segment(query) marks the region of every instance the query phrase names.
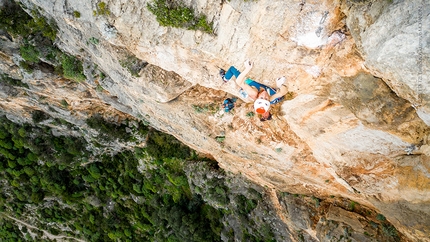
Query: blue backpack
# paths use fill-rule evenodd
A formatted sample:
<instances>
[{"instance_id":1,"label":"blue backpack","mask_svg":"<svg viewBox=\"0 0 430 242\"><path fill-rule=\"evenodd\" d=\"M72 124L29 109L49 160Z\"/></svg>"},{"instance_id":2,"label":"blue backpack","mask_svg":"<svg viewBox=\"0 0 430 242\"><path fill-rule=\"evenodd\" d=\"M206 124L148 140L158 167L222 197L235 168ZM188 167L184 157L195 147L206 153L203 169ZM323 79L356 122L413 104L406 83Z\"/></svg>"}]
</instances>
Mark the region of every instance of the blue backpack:
<instances>
[{"instance_id":1,"label":"blue backpack","mask_svg":"<svg viewBox=\"0 0 430 242\"><path fill-rule=\"evenodd\" d=\"M236 100L234 97L234 99L228 98L226 99L225 99L223 103L223 107L226 113L227 112L228 112L234 108L234 104Z\"/></svg>"}]
</instances>

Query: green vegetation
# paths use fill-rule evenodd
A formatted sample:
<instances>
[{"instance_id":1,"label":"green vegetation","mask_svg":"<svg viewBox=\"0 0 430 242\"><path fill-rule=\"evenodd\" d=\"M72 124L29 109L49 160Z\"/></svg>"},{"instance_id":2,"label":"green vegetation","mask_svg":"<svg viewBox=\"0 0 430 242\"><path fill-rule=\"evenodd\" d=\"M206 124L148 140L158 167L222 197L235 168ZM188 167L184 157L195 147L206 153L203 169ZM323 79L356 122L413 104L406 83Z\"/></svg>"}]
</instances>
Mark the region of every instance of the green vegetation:
<instances>
[{"instance_id":1,"label":"green vegetation","mask_svg":"<svg viewBox=\"0 0 430 242\"><path fill-rule=\"evenodd\" d=\"M398 238L398 233L395 227L389 224L383 224L382 226L382 230L386 235L394 238Z\"/></svg>"},{"instance_id":2,"label":"green vegetation","mask_svg":"<svg viewBox=\"0 0 430 242\"><path fill-rule=\"evenodd\" d=\"M11 211L17 218L27 216L31 211L27 209L26 204L38 205L35 212L41 223L40 228L45 229L54 234L58 234L62 231L56 227L48 227L45 223L56 223L80 232L84 237L91 241L109 241L113 238L125 241L147 241L151 240L168 241L219 241L219 235L214 234L210 229L199 225L204 224L220 223L206 218L215 210L204 204L200 197L192 194L189 189L187 180L182 170L182 160L171 157L178 155L185 157L190 157L190 149L177 142L171 147L172 137L152 131L158 137L151 138L147 150L139 148L133 151L126 151L111 155L104 154L95 156L85 150L86 141L80 138L62 136L58 137L52 135L49 128L15 124L1 116L0 137L0 173L7 182L1 184L1 211ZM161 150L155 154L160 158L155 160L154 168L145 170L143 175L137 171L137 167L140 159L147 159L148 153ZM8 225L0 228L0 233L10 232L14 228ZM144 204L134 202L131 196L144 198ZM90 157L94 161L90 164L82 166ZM16 232L18 239L26 236L20 232ZM54 201L44 199L47 197L57 197ZM148 132L148 128L141 126L142 132ZM98 203L89 202L96 199ZM44 203L52 203L45 207ZM11 195L5 196L10 191Z\"/></svg>"},{"instance_id":3,"label":"green vegetation","mask_svg":"<svg viewBox=\"0 0 430 242\"><path fill-rule=\"evenodd\" d=\"M302 231L301 230L296 232L298 241L303 242L305 242L305 239Z\"/></svg>"},{"instance_id":4,"label":"green vegetation","mask_svg":"<svg viewBox=\"0 0 430 242\"><path fill-rule=\"evenodd\" d=\"M385 216L381 214L377 214L376 218L380 221L386 221L386 220Z\"/></svg>"},{"instance_id":5,"label":"green vegetation","mask_svg":"<svg viewBox=\"0 0 430 242\"><path fill-rule=\"evenodd\" d=\"M81 13L77 11L75 11L74 10L73 15L75 18L80 18L81 17Z\"/></svg>"},{"instance_id":6,"label":"green vegetation","mask_svg":"<svg viewBox=\"0 0 430 242\"><path fill-rule=\"evenodd\" d=\"M34 123L39 123L46 120L50 118L50 115L40 110L36 110L32 112L32 119Z\"/></svg>"},{"instance_id":7,"label":"green vegetation","mask_svg":"<svg viewBox=\"0 0 430 242\"><path fill-rule=\"evenodd\" d=\"M91 37L91 39L90 37L88 41L92 44L95 45L99 44L99 39L98 39L94 37Z\"/></svg>"},{"instance_id":8,"label":"green vegetation","mask_svg":"<svg viewBox=\"0 0 430 242\"><path fill-rule=\"evenodd\" d=\"M161 26L166 26L178 28L183 28L193 30L201 30L208 33L213 33L213 29L211 25L207 21L206 15L196 16L193 9L183 5L181 3L164 0L155 0L151 3L147 3L147 7L156 17L156 19Z\"/></svg>"},{"instance_id":9,"label":"green vegetation","mask_svg":"<svg viewBox=\"0 0 430 242\"><path fill-rule=\"evenodd\" d=\"M225 136L218 136L215 138L217 142L222 143L224 142L225 138Z\"/></svg>"},{"instance_id":10,"label":"green vegetation","mask_svg":"<svg viewBox=\"0 0 430 242\"><path fill-rule=\"evenodd\" d=\"M63 99L62 101L61 99L61 104L64 109L68 109L69 105L67 101L68 100Z\"/></svg>"},{"instance_id":11,"label":"green vegetation","mask_svg":"<svg viewBox=\"0 0 430 242\"><path fill-rule=\"evenodd\" d=\"M114 140L118 140L126 142L127 141L135 141L134 133L128 132L124 132L128 126L128 121L123 124L118 124L111 122L109 122L99 115L96 115L91 117L86 120L86 124L93 129L98 130L99 134L97 138L104 141ZM147 131L146 129L141 130L139 129L138 135L146 135Z\"/></svg>"},{"instance_id":12,"label":"green vegetation","mask_svg":"<svg viewBox=\"0 0 430 242\"><path fill-rule=\"evenodd\" d=\"M0 11L0 28L4 29L10 34L15 37L21 36L23 40L20 49L21 57L25 60L20 62L20 66L31 74L35 64L42 62L46 64L45 60L49 60L50 64L49 65L53 64L58 73L63 75L66 78L80 82L86 79L83 71L82 62L72 56L62 53L53 43L56 37L57 29L56 25L53 21L48 21L44 18L35 10L32 11L32 16L28 15L22 8L10 0Z\"/></svg>"},{"instance_id":13,"label":"green vegetation","mask_svg":"<svg viewBox=\"0 0 430 242\"><path fill-rule=\"evenodd\" d=\"M33 31L34 32L41 32L43 36L53 41L55 40L57 32L57 28L56 23L52 21L48 22L44 17L34 10L32 11L33 21L30 21L30 27Z\"/></svg>"},{"instance_id":14,"label":"green vegetation","mask_svg":"<svg viewBox=\"0 0 430 242\"><path fill-rule=\"evenodd\" d=\"M210 103L208 104L192 105L193 108L196 113L206 113L213 114L217 113L220 109L220 106L218 104L214 103Z\"/></svg>"},{"instance_id":15,"label":"green vegetation","mask_svg":"<svg viewBox=\"0 0 430 242\"><path fill-rule=\"evenodd\" d=\"M348 208L348 210L353 211L354 211L355 207L357 203L356 202L351 200L349 203Z\"/></svg>"},{"instance_id":16,"label":"green vegetation","mask_svg":"<svg viewBox=\"0 0 430 242\"><path fill-rule=\"evenodd\" d=\"M2 217L0 217L0 239L1 237L3 241L18 241L22 236L21 237L21 232L18 226L10 221L5 219Z\"/></svg>"},{"instance_id":17,"label":"green vegetation","mask_svg":"<svg viewBox=\"0 0 430 242\"><path fill-rule=\"evenodd\" d=\"M319 198L312 196L312 198L315 202L315 206L317 209L320 205L321 200Z\"/></svg>"},{"instance_id":18,"label":"green vegetation","mask_svg":"<svg viewBox=\"0 0 430 242\"><path fill-rule=\"evenodd\" d=\"M104 89L99 83L96 87L96 91L98 92L102 92Z\"/></svg>"},{"instance_id":19,"label":"green vegetation","mask_svg":"<svg viewBox=\"0 0 430 242\"><path fill-rule=\"evenodd\" d=\"M382 224L373 223L373 226L376 227L380 227L381 231L382 229L383 234L389 237L394 241L400 241L399 235L397 229L392 225L388 222L384 215L380 214L377 214L376 219L380 221L381 223Z\"/></svg>"},{"instance_id":20,"label":"green vegetation","mask_svg":"<svg viewBox=\"0 0 430 242\"><path fill-rule=\"evenodd\" d=\"M13 86L29 88L28 84L21 82L20 80L9 77L7 74L0 74L0 82L5 83L8 85Z\"/></svg>"},{"instance_id":21,"label":"green vegetation","mask_svg":"<svg viewBox=\"0 0 430 242\"><path fill-rule=\"evenodd\" d=\"M105 2L99 2L97 5L96 10L93 11L93 15L96 16L104 15L108 15L110 14L110 10L107 7Z\"/></svg>"},{"instance_id":22,"label":"green vegetation","mask_svg":"<svg viewBox=\"0 0 430 242\"><path fill-rule=\"evenodd\" d=\"M40 52L39 51L36 47L28 43L26 40L24 44L20 46L20 53L22 58L30 63L38 63L39 61Z\"/></svg>"},{"instance_id":23,"label":"green vegetation","mask_svg":"<svg viewBox=\"0 0 430 242\"><path fill-rule=\"evenodd\" d=\"M11 35L15 37L20 36L27 37L33 34L38 32L47 38L53 41L56 37L57 29L56 25L53 21L49 22L44 18L36 11L32 11L33 18L21 9L22 8L13 1L7 1L0 10L0 28L5 30Z\"/></svg>"},{"instance_id":24,"label":"green vegetation","mask_svg":"<svg viewBox=\"0 0 430 242\"><path fill-rule=\"evenodd\" d=\"M13 2L6 2L0 10L0 29L7 31L11 35L15 37L18 36L26 36L32 32L30 25L31 20L32 22L32 17L27 14L20 6Z\"/></svg>"},{"instance_id":25,"label":"green vegetation","mask_svg":"<svg viewBox=\"0 0 430 242\"><path fill-rule=\"evenodd\" d=\"M262 201L262 195L250 187L245 195L237 194L230 199L230 188L226 186L227 180L218 175L208 179L203 187L197 187L194 183L192 191L187 176L184 171L185 160L199 159L193 151L171 136L157 131L140 123L125 121L121 124L114 124L98 116L92 117L86 121L88 125L98 130L100 134L91 142L105 152L95 152L88 150L90 143L79 137L53 136L51 128L54 123L51 117L40 110L32 112L32 117L38 126L27 124L16 124L0 115L0 174L4 182L0 184L0 211L22 220L32 217L37 220L37 227L53 234L69 236L91 241L220 241L225 215L238 216L239 221L243 221L243 239L253 241L274 241L266 239L274 237L271 227L247 220ZM109 152L109 147L97 142L103 140L109 142L121 140L128 143L138 140L138 137L146 137L146 146L117 152ZM0 220L0 234L7 234L14 241L28 237L30 228L18 230L12 219ZM35 241L41 241L42 232L32 229L31 233L36 234ZM213 207L204 201L209 201L223 207L232 206L227 210ZM207 161L199 164L199 167L214 167L213 163ZM45 119L50 123L50 127L41 124ZM76 131L74 125L70 124L65 126ZM63 125L68 122L59 120L58 124ZM142 167L142 161L145 168L139 171L137 167ZM209 168L219 172L217 168Z\"/></svg>"},{"instance_id":26,"label":"green vegetation","mask_svg":"<svg viewBox=\"0 0 430 242\"><path fill-rule=\"evenodd\" d=\"M64 77L79 82L84 81L86 78L83 72L83 67L82 62L73 56L67 55L68 54L63 54L61 58L61 61L62 69Z\"/></svg>"}]
</instances>

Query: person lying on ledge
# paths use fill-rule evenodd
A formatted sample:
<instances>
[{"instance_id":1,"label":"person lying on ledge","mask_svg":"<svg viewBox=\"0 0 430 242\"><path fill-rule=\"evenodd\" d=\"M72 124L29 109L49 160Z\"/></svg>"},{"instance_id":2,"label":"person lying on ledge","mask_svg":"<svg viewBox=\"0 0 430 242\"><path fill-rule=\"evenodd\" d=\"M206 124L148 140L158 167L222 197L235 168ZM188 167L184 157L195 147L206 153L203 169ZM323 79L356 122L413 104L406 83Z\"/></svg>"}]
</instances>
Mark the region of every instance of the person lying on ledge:
<instances>
[{"instance_id":1,"label":"person lying on ledge","mask_svg":"<svg viewBox=\"0 0 430 242\"><path fill-rule=\"evenodd\" d=\"M246 76L251 70L254 64L248 60L244 62L245 68L244 72L240 72L232 65L226 72L222 69L220 70L220 74L223 79L223 81L228 82L233 76L236 77L236 83L240 88L239 93L242 98L246 99L248 97L254 101L254 110L257 114L261 116L260 120L262 121L271 120L271 115L269 111L271 104L275 104L279 102L283 99L284 95L288 93L287 85L286 87L285 82L285 77L281 77L276 80L276 82L278 89L273 88L257 82L246 77Z\"/></svg>"}]
</instances>

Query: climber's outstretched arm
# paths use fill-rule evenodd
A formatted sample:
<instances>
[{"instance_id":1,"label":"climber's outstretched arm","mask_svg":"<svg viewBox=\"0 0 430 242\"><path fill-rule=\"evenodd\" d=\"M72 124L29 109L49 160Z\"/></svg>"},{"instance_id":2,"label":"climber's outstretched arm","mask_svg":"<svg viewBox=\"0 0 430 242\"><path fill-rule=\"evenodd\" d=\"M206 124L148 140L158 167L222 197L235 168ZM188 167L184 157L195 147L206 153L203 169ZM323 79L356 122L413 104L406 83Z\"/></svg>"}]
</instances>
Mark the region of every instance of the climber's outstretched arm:
<instances>
[{"instance_id":1,"label":"climber's outstretched arm","mask_svg":"<svg viewBox=\"0 0 430 242\"><path fill-rule=\"evenodd\" d=\"M252 97L254 96L255 92L257 92L255 89L245 83L246 78L247 80L247 75L251 70L253 66L252 62L248 60L244 62L245 68L245 70L236 78L236 82L239 87L240 87Z\"/></svg>"},{"instance_id":2,"label":"climber's outstretched arm","mask_svg":"<svg viewBox=\"0 0 430 242\"><path fill-rule=\"evenodd\" d=\"M288 90L286 86L284 85L283 84L280 88L280 90L276 93L274 95L270 96L270 101L272 101L276 99L277 98L278 98L282 97L288 93Z\"/></svg>"}]
</instances>

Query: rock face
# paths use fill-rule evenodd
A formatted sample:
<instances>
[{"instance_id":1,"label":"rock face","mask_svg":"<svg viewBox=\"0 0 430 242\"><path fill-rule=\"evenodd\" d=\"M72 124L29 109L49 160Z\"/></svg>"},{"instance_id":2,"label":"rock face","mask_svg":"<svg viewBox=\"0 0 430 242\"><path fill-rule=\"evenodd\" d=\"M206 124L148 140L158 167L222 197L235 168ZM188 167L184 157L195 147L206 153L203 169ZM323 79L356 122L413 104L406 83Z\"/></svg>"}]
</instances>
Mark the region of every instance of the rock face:
<instances>
[{"instance_id":1,"label":"rock face","mask_svg":"<svg viewBox=\"0 0 430 242\"><path fill-rule=\"evenodd\" d=\"M173 135L191 147L215 158L223 169L235 173L240 173L260 185L283 192L313 195L320 198L339 196L353 200L383 213L392 224L409 239L427 241L430 233L430 150L428 142L430 118L429 60L430 22L430 4L423 0L411 1L291 1L240 1L185 1L186 6L192 6L198 14L205 14L213 24L214 34L160 26L151 12L145 6L152 1L105 1L108 12L101 14L97 13L98 1L55 0L21 0L28 9L39 8L46 17L56 21L59 31L56 42L60 48L98 66L108 77L103 79L91 78L84 84L76 84L76 88L101 86L106 91L90 96L119 110L149 122L155 127ZM273 121L261 122L250 114L253 105L247 100L238 99L234 111L227 113L219 108L225 97L238 96L238 88L233 81L224 84L218 75L218 68L233 65L241 69L247 57L255 63L249 77L274 87L276 77L286 76L290 93L282 103L273 106ZM24 107L33 107L24 100L1 96L1 106L14 113ZM347 213L331 209L327 216L333 221L356 225L358 219ZM12 74L17 72L14 62L3 49L1 70ZM59 101L68 94L41 87L33 92L47 93ZM302 224L304 236L325 241L312 227ZM29 83L43 81L44 75L38 72L22 78ZM78 122L80 111L64 114ZM319 231L330 229L330 222L321 221ZM74 99L71 110L81 101L92 101L83 97ZM339 218L338 213L346 213L343 219ZM80 17L73 16L73 12L80 12ZM62 90L58 82L55 90Z\"/></svg>"}]
</instances>

